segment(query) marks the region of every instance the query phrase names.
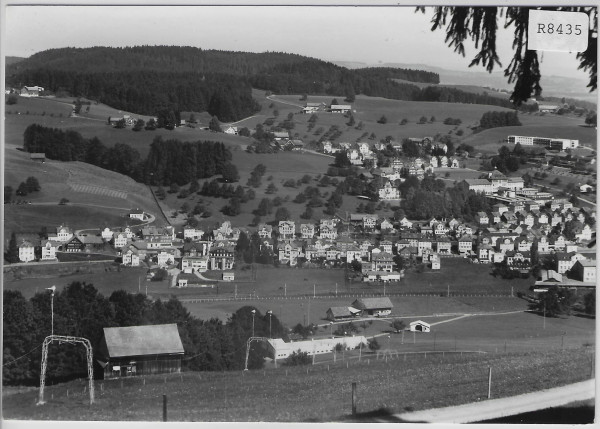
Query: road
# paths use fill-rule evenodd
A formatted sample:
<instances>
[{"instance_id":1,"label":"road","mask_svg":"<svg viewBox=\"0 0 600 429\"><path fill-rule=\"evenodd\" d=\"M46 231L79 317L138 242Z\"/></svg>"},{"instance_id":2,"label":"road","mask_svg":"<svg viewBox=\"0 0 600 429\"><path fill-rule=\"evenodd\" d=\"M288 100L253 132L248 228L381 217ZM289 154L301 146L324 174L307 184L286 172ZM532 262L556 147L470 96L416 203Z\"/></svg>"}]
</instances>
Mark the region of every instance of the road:
<instances>
[{"instance_id":1,"label":"road","mask_svg":"<svg viewBox=\"0 0 600 429\"><path fill-rule=\"evenodd\" d=\"M293 106L301 108L301 110L305 106L285 101L279 100L272 98L275 95L272 95L267 97L266 98L274 102L278 102L279 103Z\"/></svg>"},{"instance_id":2,"label":"road","mask_svg":"<svg viewBox=\"0 0 600 429\"><path fill-rule=\"evenodd\" d=\"M394 416L405 422L449 423L468 423L479 422L559 406L578 401L588 400L595 397L595 379L585 381L564 386L505 398L493 399L469 404L400 414ZM492 380L492 395L493 393L493 378Z\"/></svg>"}]
</instances>

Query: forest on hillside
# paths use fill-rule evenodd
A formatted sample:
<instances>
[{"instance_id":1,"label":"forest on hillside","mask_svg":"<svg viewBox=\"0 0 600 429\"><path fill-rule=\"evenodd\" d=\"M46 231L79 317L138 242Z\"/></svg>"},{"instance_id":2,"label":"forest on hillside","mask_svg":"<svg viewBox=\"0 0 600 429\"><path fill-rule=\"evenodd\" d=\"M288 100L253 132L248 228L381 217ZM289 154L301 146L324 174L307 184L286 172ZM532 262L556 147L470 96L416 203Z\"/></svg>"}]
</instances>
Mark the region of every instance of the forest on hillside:
<instances>
[{"instance_id":1,"label":"forest on hillside","mask_svg":"<svg viewBox=\"0 0 600 429\"><path fill-rule=\"evenodd\" d=\"M287 338L287 334L275 315L262 314L252 307L243 307L233 313L227 321L217 319L201 320L191 315L176 297L166 301L150 299L142 294L131 294L121 290L113 292L109 297L102 296L92 284L73 282L61 290L57 290L54 297L54 332L59 335L86 337L91 342L94 354L103 334L103 327L114 327L177 323L185 353L183 365L185 369L203 371L240 370L244 367L246 339L252 335L252 325L257 336L267 336L270 328L273 336ZM3 383L7 385L35 385L39 383L41 352L41 345L45 337L51 333L51 300L48 292L40 292L29 299L24 298L20 291L3 290ZM47 384L86 377L86 358L85 349L64 343L61 347L49 346ZM261 368L266 351L261 344L254 346L249 361L249 368ZM95 364L97 376L103 371ZM252 309L256 310L253 323Z\"/></svg>"},{"instance_id":2,"label":"forest on hillside","mask_svg":"<svg viewBox=\"0 0 600 429\"><path fill-rule=\"evenodd\" d=\"M23 149L31 153L42 152L49 159L64 161L81 161L128 176L139 182L156 185L186 184L198 178L208 178L234 168L231 163L232 153L220 142L206 141L184 142L174 139L163 141L161 136L156 136L150 146L150 150L146 159L142 159L138 151L126 144L120 142L108 148L97 138L86 139L76 131L45 127L37 124L32 124L25 130Z\"/></svg>"},{"instance_id":3,"label":"forest on hillside","mask_svg":"<svg viewBox=\"0 0 600 429\"><path fill-rule=\"evenodd\" d=\"M394 68L368 68L352 70L324 61L299 55L273 52L256 53L216 51L189 47L163 46L143 46L123 48L110 48L106 47L54 49L38 53L6 68L8 85L38 85L53 93L65 92L75 97L79 96L105 103L118 109L149 115L166 108L178 111L205 111L225 122L235 121L251 115L261 108L252 97L251 89L256 88L280 94L344 95L347 102L353 102L356 94L404 100L439 101L488 104L512 107L509 101L482 95L466 93L457 89L428 87L423 89L409 83L397 83L393 79L438 84L440 75L428 71Z\"/></svg>"}]
</instances>

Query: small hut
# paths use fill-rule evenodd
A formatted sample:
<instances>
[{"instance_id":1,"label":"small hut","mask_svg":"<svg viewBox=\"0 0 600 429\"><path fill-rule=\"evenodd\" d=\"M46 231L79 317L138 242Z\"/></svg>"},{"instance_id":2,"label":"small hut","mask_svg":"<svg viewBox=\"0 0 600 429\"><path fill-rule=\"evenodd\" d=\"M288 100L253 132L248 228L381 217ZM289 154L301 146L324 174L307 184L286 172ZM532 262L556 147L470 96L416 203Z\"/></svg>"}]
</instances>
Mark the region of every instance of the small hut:
<instances>
[{"instance_id":1,"label":"small hut","mask_svg":"<svg viewBox=\"0 0 600 429\"><path fill-rule=\"evenodd\" d=\"M409 324L409 327L410 331L415 332L430 332L431 326L431 325L423 321L419 320L418 321L414 321Z\"/></svg>"}]
</instances>

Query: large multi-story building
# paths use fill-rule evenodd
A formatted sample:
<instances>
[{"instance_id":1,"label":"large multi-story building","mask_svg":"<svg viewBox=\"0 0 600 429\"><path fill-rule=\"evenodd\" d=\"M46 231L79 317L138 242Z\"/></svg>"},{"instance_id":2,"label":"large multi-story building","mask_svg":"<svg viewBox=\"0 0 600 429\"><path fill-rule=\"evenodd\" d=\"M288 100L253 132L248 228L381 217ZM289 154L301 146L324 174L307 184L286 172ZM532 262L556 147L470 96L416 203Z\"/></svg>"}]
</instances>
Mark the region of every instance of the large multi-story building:
<instances>
[{"instance_id":1,"label":"large multi-story building","mask_svg":"<svg viewBox=\"0 0 600 429\"><path fill-rule=\"evenodd\" d=\"M557 150L561 150L577 148L579 145L579 140L558 138L539 137L529 136L521 136L509 135L508 138L508 143L517 144L517 143L528 146L539 145L543 146L549 149Z\"/></svg>"}]
</instances>

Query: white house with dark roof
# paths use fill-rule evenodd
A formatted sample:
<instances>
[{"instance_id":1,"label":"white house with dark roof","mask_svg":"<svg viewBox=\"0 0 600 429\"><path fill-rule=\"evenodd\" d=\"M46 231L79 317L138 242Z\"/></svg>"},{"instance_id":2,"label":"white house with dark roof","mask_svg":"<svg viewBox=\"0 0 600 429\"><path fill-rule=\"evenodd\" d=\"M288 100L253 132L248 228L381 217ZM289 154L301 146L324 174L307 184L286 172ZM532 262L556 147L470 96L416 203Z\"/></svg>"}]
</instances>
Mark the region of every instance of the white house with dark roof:
<instances>
[{"instance_id":1,"label":"white house with dark roof","mask_svg":"<svg viewBox=\"0 0 600 429\"><path fill-rule=\"evenodd\" d=\"M262 223L258 225L257 232L260 238L271 238L272 232L272 226L264 223Z\"/></svg>"},{"instance_id":2,"label":"white house with dark roof","mask_svg":"<svg viewBox=\"0 0 600 429\"><path fill-rule=\"evenodd\" d=\"M183 230L183 233L184 239L195 240L201 240L205 232L201 230L192 226L186 225Z\"/></svg>"},{"instance_id":3,"label":"white house with dark roof","mask_svg":"<svg viewBox=\"0 0 600 429\"><path fill-rule=\"evenodd\" d=\"M300 225L300 229L301 237L304 239L310 239L314 237L315 233L315 225L311 223L305 223L307 224L302 224Z\"/></svg>"},{"instance_id":4,"label":"white house with dark roof","mask_svg":"<svg viewBox=\"0 0 600 429\"><path fill-rule=\"evenodd\" d=\"M138 208L134 209L129 212L129 218L133 219L142 220L143 222L145 215L144 211Z\"/></svg>"},{"instance_id":5,"label":"white house with dark roof","mask_svg":"<svg viewBox=\"0 0 600 429\"><path fill-rule=\"evenodd\" d=\"M53 260L57 260L56 252L60 244L57 242L50 240L43 240L41 243L41 261Z\"/></svg>"},{"instance_id":6,"label":"white house with dark roof","mask_svg":"<svg viewBox=\"0 0 600 429\"><path fill-rule=\"evenodd\" d=\"M134 246L130 246L122 252L122 265L136 267L140 265L140 258L138 250Z\"/></svg>"},{"instance_id":7,"label":"white house with dark roof","mask_svg":"<svg viewBox=\"0 0 600 429\"><path fill-rule=\"evenodd\" d=\"M391 181L386 181L386 182L383 186L383 187L378 190L380 200L396 200L400 199L400 193L399 189L393 186L390 182Z\"/></svg>"},{"instance_id":8,"label":"white house with dark roof","mask_svg":"<svg viewBox=\"0 0 600 429\"><path fill-rule=\"evenodd\" d=\"M35 249L33 244L30 241L24 240L18 245L18 253L20 262L30 262L35 260Z\"/></svg>"},{"instance_id":9,"label":"white house with dark roof","mask_svg":"<svg viewBox=\"0 0 600 429\"><path fill-rule=\"evenodd\" d=\"M20 91L20 95L23 97L39 97L41 93L45 90L44 87L38 86L24 86Z\"/></svg>"},{"instance_id":10,"label":"white house with dark roof","mask_svg":"<svg viewBox=\"0 0 600 429\"><path fill-rule=\"evenodd\" d=\"M279 233L280 239L291 239L295 237L296 230L295 229L295 221L286 220L284 221L279 221L278 228L279 226Z\"/></svg>"}]
</instances>

